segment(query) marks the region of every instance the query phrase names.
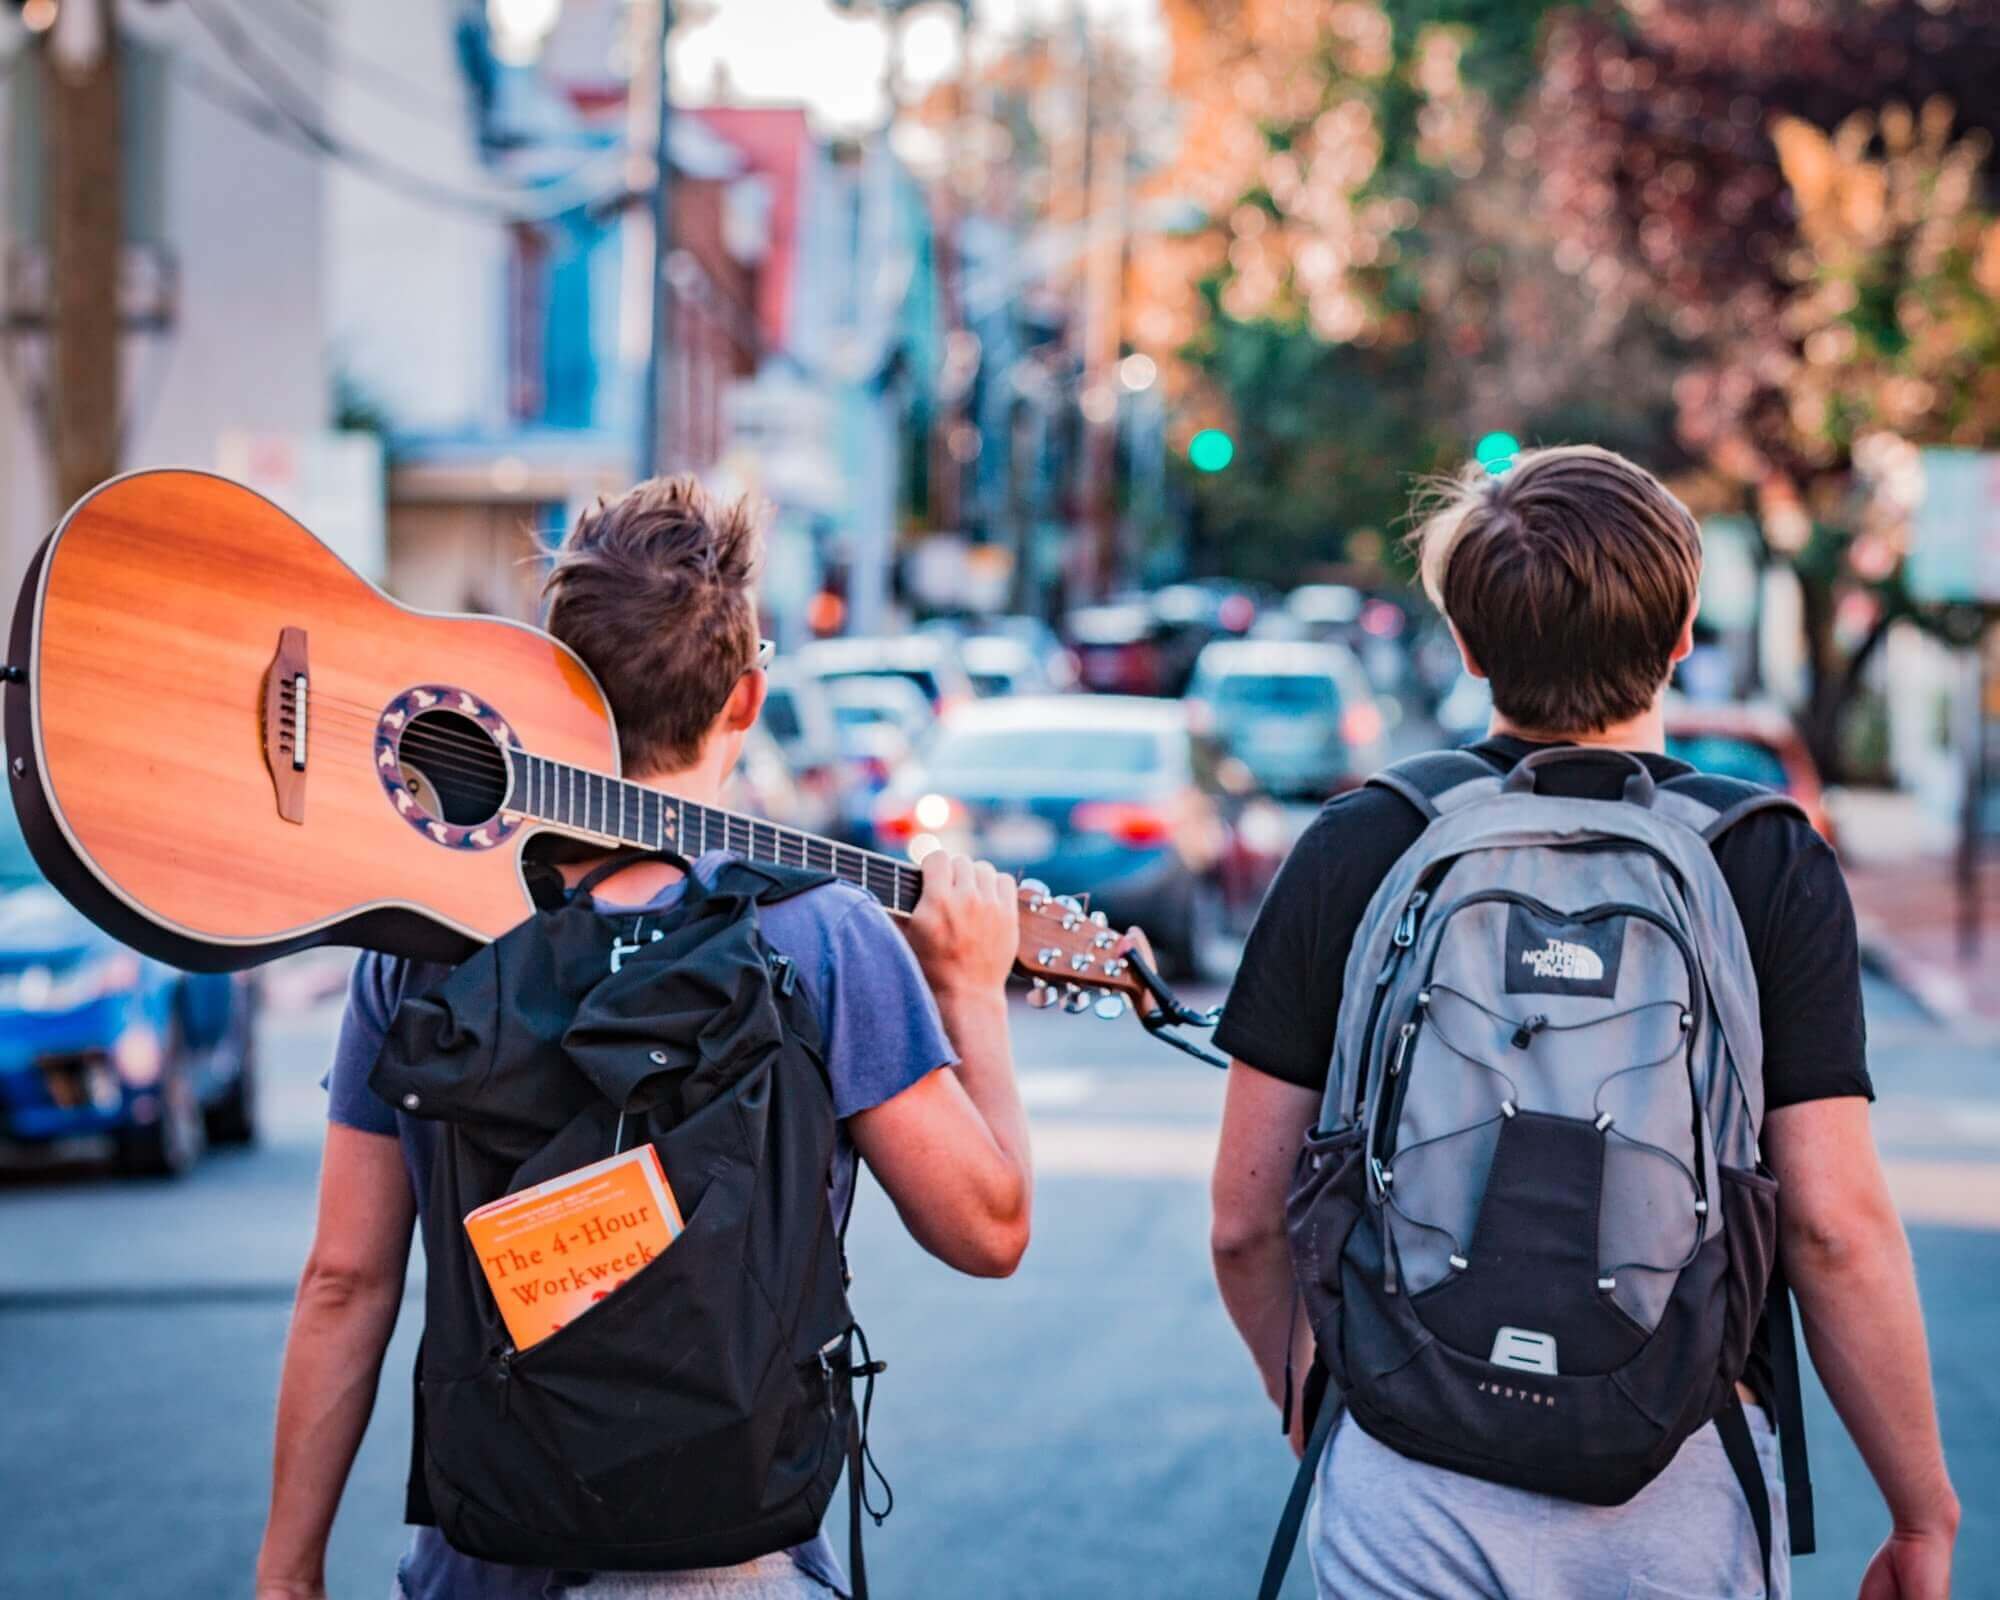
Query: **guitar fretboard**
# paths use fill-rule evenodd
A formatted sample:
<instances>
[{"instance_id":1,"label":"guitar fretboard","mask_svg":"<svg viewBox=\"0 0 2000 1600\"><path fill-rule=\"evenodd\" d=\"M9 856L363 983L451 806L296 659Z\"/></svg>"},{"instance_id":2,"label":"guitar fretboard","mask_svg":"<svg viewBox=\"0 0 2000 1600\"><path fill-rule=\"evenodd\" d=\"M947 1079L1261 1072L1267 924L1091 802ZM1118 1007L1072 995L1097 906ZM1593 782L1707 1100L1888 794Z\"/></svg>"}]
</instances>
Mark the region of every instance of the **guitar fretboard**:
<instances>
[{"instance_id":1,"label":"guitar fretboard","mask_svg":"<svg viewBox=\"0 0 2000 1600\"><path fill-rule=\"evenodd\" d=\"M915 909L921 885L920 873L911 863L724 809L688 801L636 783L514 749L507 751L513 779L505 809L582 833L646 849L671 848L691 860L712 850L725 850L754 862L826 872L865 890L892 912L907 914Z\"/></svg>"}]
</instances>

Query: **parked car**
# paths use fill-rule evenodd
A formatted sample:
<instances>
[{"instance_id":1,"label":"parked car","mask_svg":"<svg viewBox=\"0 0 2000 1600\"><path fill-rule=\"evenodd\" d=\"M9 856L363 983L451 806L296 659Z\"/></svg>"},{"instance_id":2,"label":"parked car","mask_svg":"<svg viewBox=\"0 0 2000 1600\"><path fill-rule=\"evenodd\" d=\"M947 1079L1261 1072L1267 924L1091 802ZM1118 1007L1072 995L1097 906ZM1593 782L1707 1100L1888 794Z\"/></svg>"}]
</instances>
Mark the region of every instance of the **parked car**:
<instances>
[{"instance_id":1,"label":"parked car","mask_svg":"<svg viewBox=\"0 0 2000 1600\"><path fill-rule=\"evenodd\" d=\"M1352 644L1354 633L1359 631L1364 599L1360 591L1342 584L1310 584L1297 587L1286 598L1283 613L1305 628L1309 637L1319 640Z\"/></svg>"},{"instance_id":2,"label":"parked car","mask_svg":"<svg viewBox=\"0 0 2000 1600\"><path fill-rule=\"evenodd\" d=\"M1077 662L1080 686L1097 693L1131 695L1164 695L1164 656L1155 632L1155 622L1150 608L1141 600L1081 607L1069 613L1064 626Z\"/></svg>"},{"instance_id":3,"label":"parked car","mask_svg":"<svg viewBox=\"0 0 2000 1600\"><path fill-rule=\"evenodd\" d=\"M1192 730L1178 702L1138 697L1042 696L983 701L957 710L932 731L878 802L874 823L878 849L904 853L923 836L989 858L1006 871L1041 880L1057 893L1083 895L1118 928L1135 921L1146 928L1162 961L1177 975L1204 974L1218 938L1232 922L1246 918L1269 873L1245 877L1236 834L1245 810L1258 800L1247 773Z\"/></svg>"},{"instance_id":4,"label":"parked car","mask_svg":"<svg viewBox=\"0 0 2000 1600\"><path fill-rule=\"evenodd\" d=\"M1043 694L1055 692L1058 688L1043 658L1021 640L1005 635L981 635L967 638L961 648L961 655L968 674L977 692L984 697L1013 694Z\"/></svg>"},{"instance_id":5,"label":"parked car","mask_svg":"<svg viewBox=\"0 0 2000 1600\"><path fill-rule=\"evenodd\" d=\"M850 768L851 781L846 790L848 836L862 841L870 837L874 802L917 741L935 719L920 689L905 679L893 677L855 677L829 681L826 689L844 759Z\"/></svg>"},{"instance_id":6,"label":"parked car","mask_svg":"<svg viewBox=\"0 0 2000 1600\"><path fill-rule=\"evenodd\" d=\"M921 691L935 712L972 700L976 693L960 658L955 640L935 632L921 632L902 637L854 637L814 641L797 654L801 669L827 681L858 677L897 677L911 682Z\"/></svg>"},{"instance_id":7,"label":"parked car","mask_svg":"<svg viewBox=\"0 0 2000 1600\"><path fill-rule=\"evenodd\" d=\"M1076 658L1047 623L1031 615L1006 614L987 616L937 619L921 625L919 632L939 634L954 641L979 693L1064 691L1077 687L1078 674ZM993 645L1001 648L985 650L985 658L1007 675L1007 682L982 681L984 669L974 663L984 647ZM1018 678L1013 663L1019 659L1015 651L1025 651L1032 664L1030 679Z\"/></svg>"},{"instance_id":8,"label":"parked car","mask_svg":"<svg viewBox=\"0 0 2000 1600\"><path fill-rule=\"evenodd\" d=\"M724 785L722 800L727 809L791 827L806 827L811 808L793 775L775 735L759 721L749 729L736 767Z\"/></svg>"},{"instance_id":9,"label":"parked car","mask_svg":"<svg viewBox=\"0 0 2000 1600\"><path fill-rule=\"evenodd\" d=\"M844 756L826 682L788 661L780 660L767 671L768 692L760 722L778 744L797 791L795 825L822 836L840 833L845 822L863 813L854 794L856 779Z\"/></svg>"},{"instance_id":10,"label":"parked car","mask_svg":"<svg viewBox=\"0 0 2000 1600\"><path fill-rule=\"evenodd\" d=\"M1827 811L1819 772L1807 746L1788 717L1778 707L1756 703L1723 704L1689 701L1670 693L1664 708L1667 752L1704 772L1756 782L1784 792L1799 802L1817 832L1831 844L1835 842L1834 828Z\"/></svg>"},{"instance_id":11,"label":"parked car","mask_svg":"<svg viewBox=\"0 0 2000 1600\"><path fill-rule=\"evenodd\" d=\"M81 1138L109 1138L119 1167L134 1174L179 1175L195 1164L207 1144L243 1144L255 1138L255 982L242 975L184 973L123 947L72 908L43 878L26 845L10 800L0 800L0 1141L38 1147Z\"/></svg>"},{"instance_id":12,"label":"parked car","mask_svg":"<svg viewBox=\"0 0 2000 1600\"><path fill-rule=\"evenodd\" d=\"M1259 785L1277 795L1317 798L1361 780L1383 763L1386 718L1353 652L1337 644L1253 640L1218 640L1203 651L1190 684L1189 700L1208 721L1227 750L1245 764Z\"/></svg>"}]
</instances>

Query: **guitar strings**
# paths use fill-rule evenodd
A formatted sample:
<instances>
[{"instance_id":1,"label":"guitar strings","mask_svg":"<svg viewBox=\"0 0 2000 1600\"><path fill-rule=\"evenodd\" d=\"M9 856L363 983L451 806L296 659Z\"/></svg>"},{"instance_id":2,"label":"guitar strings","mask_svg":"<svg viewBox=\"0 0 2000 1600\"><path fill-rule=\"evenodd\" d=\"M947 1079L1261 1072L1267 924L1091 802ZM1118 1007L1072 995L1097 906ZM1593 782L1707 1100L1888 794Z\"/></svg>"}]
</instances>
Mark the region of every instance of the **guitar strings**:
<instances>
[{"instance_id":1,"label":"guitar strings","mask_svg":"<svg viewBox=\"0 0 2000 1600\"><path fill-rule=\"evenodd\" d=\"M827 868L899 910L905 894L918 880L915 866L875 851L822 838L787 825L715 807L698 808L716 819L729 849L739 831L750 854L761 853L756 829L770 834L770 854L782 860L795 847L802 863L810 863L815 855L824 857ZM511 781L510 749L532 755L521 746L502 747L495 739L451 728L417 723L405 729L398 748L420 767L446 776L487 783L503 774ZM323 718L338 735L335 742L351 751L364 747L373 752L381 718L355 703L313 692L307 703L322 708ZM560 772L613 784L630 784L631 780L546 757L531 758L548 761ZM539 815L537 819L575 828L577 822ZM620 830L593 830L583 829L603 837L622 837ZM886 887L873 880L886 872L891 882Z\"/></svg>"},{"instance_id":2,"label":"guitar strings","mask_svg":"<svg viewBox=\"0 0 2000 1600\"><path fill-rule=\"evenodd\" d=\"M733 847L738 833L751 853L765 853L756 830L763 830L770 836L769 855L782 860L796 851L802 864L822 856L830 869L877 892L878 886L852 875L889 872L896 882L892 893L898 896L917 875L914 865L866 848L824 838L784 824L666 795L662 797L678 807L695 806L698 819L705 813ZM498 776L492 767L472 767L438 752L421 749L409 752L421 771L481 781ZM576 820L542 815L520 807L522 814L604 837L623 837L622 828L595 829ZM608 783L630 784L624 780L557 763L558 770ZM619 800L621 824L624 804L622 793Z\"/></svg>"}]
</instances>

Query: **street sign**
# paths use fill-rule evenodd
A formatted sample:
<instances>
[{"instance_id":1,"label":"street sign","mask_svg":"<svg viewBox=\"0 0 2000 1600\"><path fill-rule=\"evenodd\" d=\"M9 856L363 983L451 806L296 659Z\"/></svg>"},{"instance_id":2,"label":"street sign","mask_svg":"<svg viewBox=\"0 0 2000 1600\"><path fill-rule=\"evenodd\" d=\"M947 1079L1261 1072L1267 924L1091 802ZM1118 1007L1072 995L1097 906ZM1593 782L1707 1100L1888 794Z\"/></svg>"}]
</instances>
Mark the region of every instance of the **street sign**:
<instances>
[{"instance_id":1,"label":"street sign","mask_svg":"<svg viewBox=\"0 0 2000 1600\"><path fill-rule=\"evenodd\" d=\"M1912 598L1921 603L2000 604L2000 453L1934 447L1920 452L1924 489L1912 521L1910 550L1904 576Z\"/></svg>"}]
</instances>

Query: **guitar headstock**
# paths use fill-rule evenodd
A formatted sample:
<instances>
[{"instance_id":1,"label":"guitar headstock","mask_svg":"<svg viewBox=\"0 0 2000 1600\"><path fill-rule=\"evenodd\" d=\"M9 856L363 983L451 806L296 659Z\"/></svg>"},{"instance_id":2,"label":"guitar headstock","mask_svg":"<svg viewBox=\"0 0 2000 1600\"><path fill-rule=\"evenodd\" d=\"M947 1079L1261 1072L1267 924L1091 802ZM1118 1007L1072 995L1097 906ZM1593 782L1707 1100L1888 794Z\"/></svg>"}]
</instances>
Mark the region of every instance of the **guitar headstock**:
<instances>
[{"instance_id":1,"label":"guitar headstock","mask_svg":"<svg viewBox=\"0 0 2000 1600\"><path fill-rule=\"evenodd\" d=\"M1019 940L1015 969L1030 980L1028 1005L1040 1009L1060 1004L1066 1012L1079 1013L1089 1008L1108 1020L1123 1015L1128 998L1137 1000L1144 990L1127 962L1112 953L1121 932L1110 927L1103 913L1088 911L1087 897L1055 896L1044 885L1033 879L1022 882L1019 893Z\"/></svg>"}]
</instances>

